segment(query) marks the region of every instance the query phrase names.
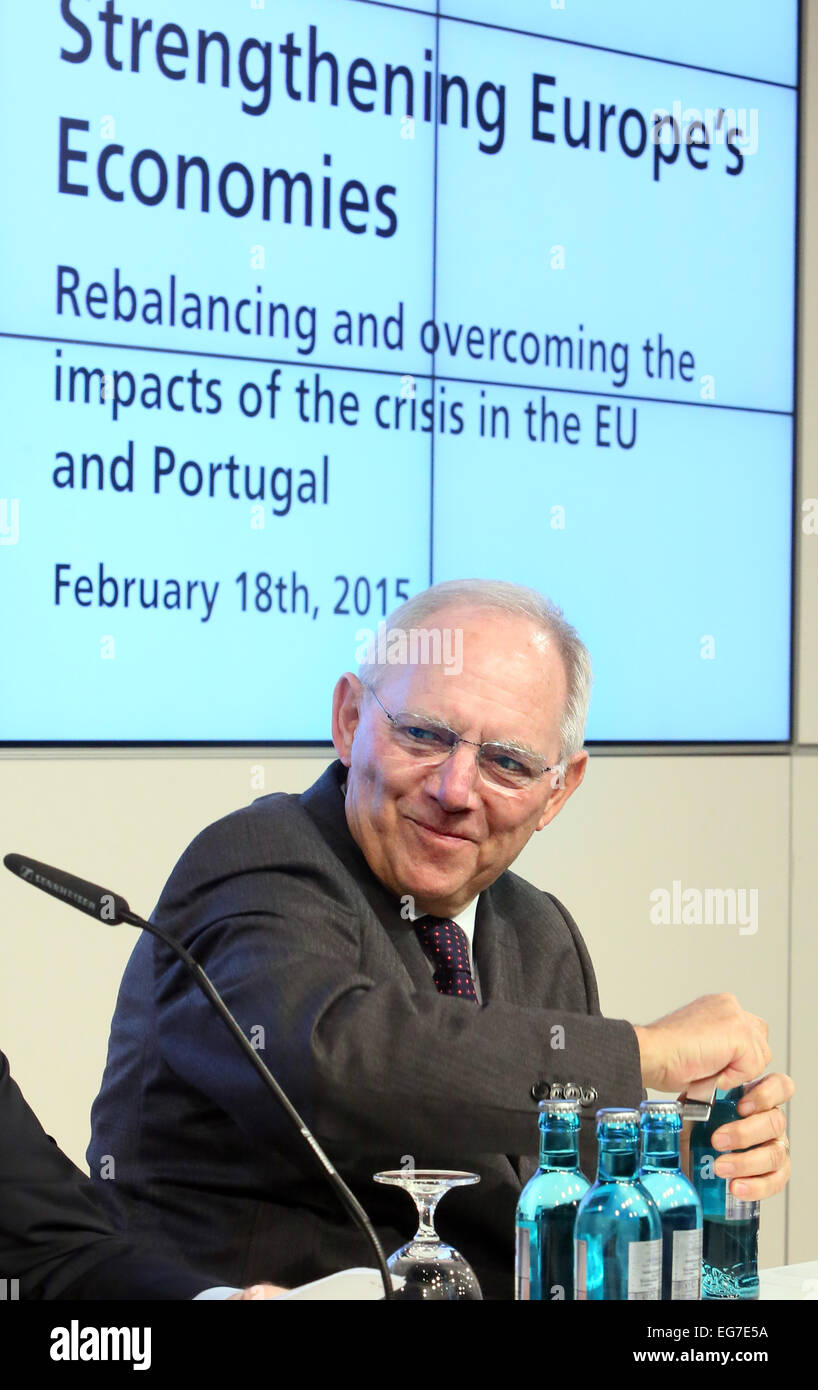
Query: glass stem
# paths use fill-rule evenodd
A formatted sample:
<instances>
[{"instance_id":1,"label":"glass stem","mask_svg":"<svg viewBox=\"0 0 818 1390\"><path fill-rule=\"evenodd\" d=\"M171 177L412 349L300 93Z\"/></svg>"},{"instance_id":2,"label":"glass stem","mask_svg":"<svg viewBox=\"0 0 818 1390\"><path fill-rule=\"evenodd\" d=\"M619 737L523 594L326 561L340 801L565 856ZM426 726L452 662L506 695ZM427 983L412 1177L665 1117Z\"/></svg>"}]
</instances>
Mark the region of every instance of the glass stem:
<instances>
[{"instance_id":1,"label":"glass stem","mask_svg":"<svg viewBox=\"0 0 818 1390\"><path fill-rule=\"evenodd\" d=\"M418 1213L419 1221L418 1229L414 1239L418 1241L430 1241L437 1242L438 1238L435 1227L434 1220L436 1208L442 1194L439 1190L435 1193L427 1194L413 1193Z\"/></svg>"}]
</instances>

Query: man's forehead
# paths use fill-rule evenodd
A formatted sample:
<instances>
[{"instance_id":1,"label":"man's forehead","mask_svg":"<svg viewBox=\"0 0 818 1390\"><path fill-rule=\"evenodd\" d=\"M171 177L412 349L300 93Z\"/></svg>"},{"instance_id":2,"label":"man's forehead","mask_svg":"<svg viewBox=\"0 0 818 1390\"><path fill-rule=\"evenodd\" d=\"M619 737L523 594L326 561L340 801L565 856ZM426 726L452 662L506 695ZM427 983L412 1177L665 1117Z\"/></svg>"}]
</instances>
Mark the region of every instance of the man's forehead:
<instances>
[{"instance_id":1,"label":"man's forehead","mask_svg":"<svg viewBox=\"0 0 818 1390\"><path fill-rule=\"evenodd\" d=\"M462 657L462 673L473 678L517 669L524 680L553 680L554 676L563 674L563 665L553 636L528 616L499 610L462 607L444 609L426 619L415 631L418 640L424 632L428 640L412 642L412 628L403 636L406 653L421 649L443 653L443 661L436 663L409 661L407 677L414 683L435 672L435 664L445 667L455 651ZM453 680L451 669L448 678Z\"/></svg>"},{"instance_id":2,"label":"man's forehead","mask_svg":"<svg viewBox=\"0 0 818 1390\"><path fill-rule=\"evenodd\" d=\"M548 724L559 715L566 695L565 671L560 655L551 635L525 616L470 609L449 609L427 620L427 629L438 623L441 631L459 635L458 651L462 654L457 671L444 662L408 662L382 667L376 683L380 695L395 700L401 709L437 714L460 711L466 716L475 705L484 713L500 717L506 708L510 715L528 714ZM454 650L452 641L443 650Z\"/></svg>"},{"instance_id":3,"label":"man's forehead","mask_svg":"<svg viewBox=\"0 0 818 1390\"><path fill-rule=\"evenodd\" d=\"M535 635L540 643L550 641L550 634L532 618L525 614L508 611L489 606L484 607L468 604L450 604L413 623L416 628L437 629L443 632L463 631L464 641L471 637L489 638L495 645L520 642L529 643ZM389 624L390 630L399 624Z\"/></svg>"}]
</instances>

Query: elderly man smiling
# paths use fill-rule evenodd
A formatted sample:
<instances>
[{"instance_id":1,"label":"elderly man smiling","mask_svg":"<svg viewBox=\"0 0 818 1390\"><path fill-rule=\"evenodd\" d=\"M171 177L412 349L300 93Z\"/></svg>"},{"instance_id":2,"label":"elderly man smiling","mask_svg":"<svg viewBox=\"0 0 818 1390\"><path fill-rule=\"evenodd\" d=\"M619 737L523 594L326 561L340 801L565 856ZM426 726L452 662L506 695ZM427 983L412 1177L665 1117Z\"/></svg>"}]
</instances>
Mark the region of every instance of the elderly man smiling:
<instances>
[{"instance_id":1,"label":"elderly man smiling","mask_svg":"<svg viewBox=\"0 0 818 1390\"><path fill-rule=\"evenodd\" d=\"M433 664L373 664L341 677L334 692L332 730L338 760L301 796L271 794L207 828L180 858L154 913L199 958L371 1216L388 1252L404 1241L409 1220L405 1196L371 1182L374 1171L403 1164L474 1169L482 1183L453 1192L439 1214L439 1229L473 1264L487 1297L512 1296L514 1203L537 1160L536 1102L550 1090L581 1098L583 1167L594 1173L593 1117L598 1105L637 1104L645 1086L676 1092L705 1077L729 1085L758 1076L770 1061L766 1024L728 995L706 996L645 1027L601 1016L591 959L574 922L562 904L508 870L529 839L552 821L582 781L588 757L582 746L590 680L590 661L576 633L540 594L508 584L468 581L438 585L408 602L391 617L390 628L432 624L462 632L462 671ZM135 1229L239 1286L265 1278L288 1286L369 1259L366 1250L225 1033L164 947L144 934L128 963L114 1016L107 1068L94 1110L89 1162L93 1176L114 1156L117 1181L99 1183ZM793 1093L790 1078L773 1073L755 1088L742 1118L723 1132L733 1155L735 1194L755 1199L780 1191L790 1174L781 1104Z\"/></svg>"}]
</instances>

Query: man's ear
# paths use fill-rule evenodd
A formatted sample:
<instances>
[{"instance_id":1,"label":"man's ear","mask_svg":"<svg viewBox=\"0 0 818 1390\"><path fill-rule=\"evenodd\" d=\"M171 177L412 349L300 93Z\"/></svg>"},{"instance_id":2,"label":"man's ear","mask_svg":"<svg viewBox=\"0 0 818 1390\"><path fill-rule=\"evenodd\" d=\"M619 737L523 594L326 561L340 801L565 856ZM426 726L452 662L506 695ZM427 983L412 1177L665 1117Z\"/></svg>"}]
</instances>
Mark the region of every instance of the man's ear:
<instances>
[{"instance_id":1,"label":"man's ear","mask_svg":"<svg viewBox=\"0 0 818 1390\"><path fill-rule=\"evenodd\" d=\"M352 742L360 719L360 704L365 688L353 673L347 672L339 678L333 693L332 720L332 739L339 758L346 768L350 766Z\"/></svg>"},{"instance_id":2,"label":"man's ear","mask_svg":"<svg viewBox=\"0 0 818 1390\"><path fill-rule=\"evenodd\" d=\"M541 830L554 818L574 791L578 788L584 777L589 756L587 750L583 749L570 760L565 769L564 776L559 779L549 797L543 812L535 830ZM555 780L557 780L557 773L545 774Z\"/></svg>"}]
</instances>

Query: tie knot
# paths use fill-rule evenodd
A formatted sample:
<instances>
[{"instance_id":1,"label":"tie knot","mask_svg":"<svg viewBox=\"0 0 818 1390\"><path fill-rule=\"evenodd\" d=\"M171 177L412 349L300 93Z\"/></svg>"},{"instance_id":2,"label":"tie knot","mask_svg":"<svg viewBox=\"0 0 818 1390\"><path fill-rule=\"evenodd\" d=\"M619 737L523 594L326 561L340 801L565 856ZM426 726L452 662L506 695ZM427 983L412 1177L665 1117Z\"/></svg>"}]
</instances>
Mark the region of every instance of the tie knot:
<instances>
[{"instance_id":1,"label":"tie knot","mask_svg":"<svg viewBox=\"0 0 818 1390\"><path fill-rule=\"evenodd\" d=\"M425 953L434 966L434 979L439 993L463 998L478 1002L470 966L468 940L462 928L452 919L427 915L416 920L414 924L420 943Z\"/></svg>"}]
</instances>

